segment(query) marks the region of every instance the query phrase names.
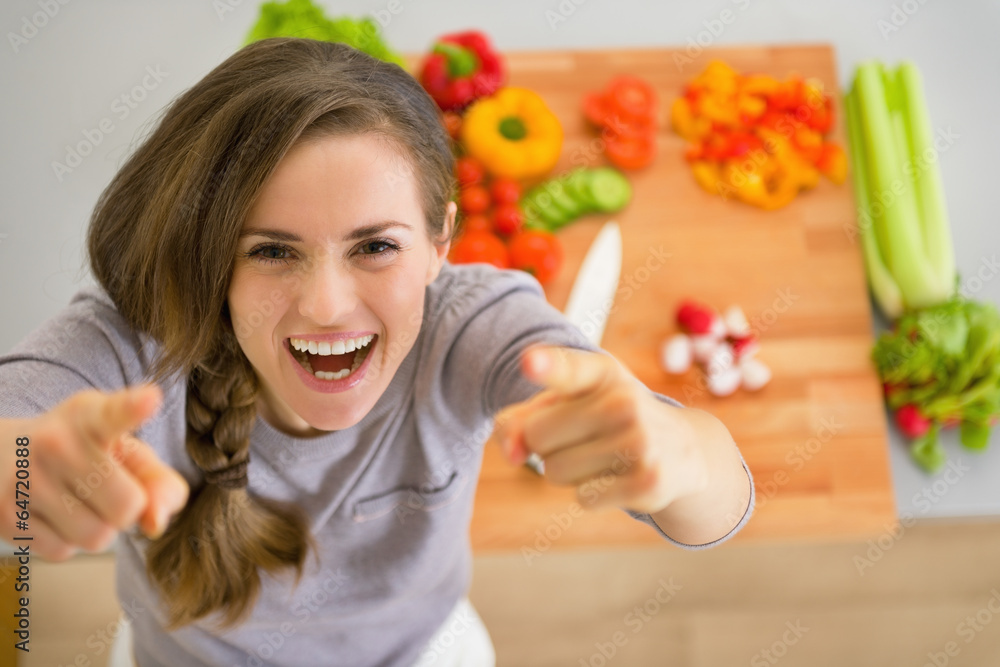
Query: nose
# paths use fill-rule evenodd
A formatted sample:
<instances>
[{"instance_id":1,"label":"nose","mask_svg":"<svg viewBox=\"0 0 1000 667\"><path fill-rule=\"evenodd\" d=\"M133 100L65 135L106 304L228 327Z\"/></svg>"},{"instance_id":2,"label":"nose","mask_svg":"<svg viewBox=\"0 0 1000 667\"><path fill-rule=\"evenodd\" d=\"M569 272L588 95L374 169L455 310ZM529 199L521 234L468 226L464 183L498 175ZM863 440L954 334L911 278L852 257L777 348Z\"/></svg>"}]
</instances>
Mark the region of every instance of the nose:
<instances>
[{"instance_id":1,"label":"nose","mask_svg":"<svg viewBox=\"0 0 1000 667\"><path fill-rule=\"evenodd\" d=\"M321 326L331 326L344 321L348 315L354 311L358 300L353 279L349 271L344 270L337 258L328 256L313 262L307 270L301 285L298 302L300 314Z\"/></svg>"}]
</instances>

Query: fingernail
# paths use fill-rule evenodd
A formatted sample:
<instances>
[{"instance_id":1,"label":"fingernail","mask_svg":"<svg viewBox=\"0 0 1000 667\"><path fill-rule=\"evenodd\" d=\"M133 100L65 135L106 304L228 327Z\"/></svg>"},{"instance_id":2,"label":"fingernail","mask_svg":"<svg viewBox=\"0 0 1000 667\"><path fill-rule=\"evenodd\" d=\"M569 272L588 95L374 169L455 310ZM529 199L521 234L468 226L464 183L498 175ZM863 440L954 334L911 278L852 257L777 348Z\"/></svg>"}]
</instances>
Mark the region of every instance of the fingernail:
<instances>
[{"instance_id":1,"label":"fingernail","mask_svg":"<svg viewBox=\"0 0 1000 667\"><path fill-rule=\"evenodd\" d=\"M155 525L148 530L149 531L144 531L149 539L153 540L157 539L161 536L163 531Z\"/></svg>"},{"instance_id":2,"label":"fingernail","mask_svg":"<svg viewBox=\"0 0 1000 667\"><path fill-rule=\"evenodd\" d=\"M521 441L511 436L511 443L510 445L511 451L510 459L514 465L522 465L527 459L528 453Z\"/></svg>"},{"instance_id":3,"label":"fingernail","mask_svg":"<svg viewBox=\"0 0 1000 667\"><path fill-rule=\"evenodd\" d=\"M161 537L165 531L169 518L167 511L164 509L159 509L154 512L153 538L155 539Z\"/></svg>"},{"instance_id":4,"label":"fingernail","mask_svg":"<svg viewBox=\"0 0 1000 667\"><path fill-rule=\"evenodd\" d=\"M513 434L510 434L505 437L504 443L504 447L507 461L513 465L518 465L519 448L518 448L516 439Z\"/></svg>"},{"instance_id":5,"label":"fingernail","mask_svg":"<svg viewBox=\"0 0 1000 667\"><path fill-rule=\"evenodd\" d=\"M551 367L551 361L548 354L545 350L538 349L532 352L532 364L533 372L537 375L545 373Z\"/></svg>"}]
</instances>

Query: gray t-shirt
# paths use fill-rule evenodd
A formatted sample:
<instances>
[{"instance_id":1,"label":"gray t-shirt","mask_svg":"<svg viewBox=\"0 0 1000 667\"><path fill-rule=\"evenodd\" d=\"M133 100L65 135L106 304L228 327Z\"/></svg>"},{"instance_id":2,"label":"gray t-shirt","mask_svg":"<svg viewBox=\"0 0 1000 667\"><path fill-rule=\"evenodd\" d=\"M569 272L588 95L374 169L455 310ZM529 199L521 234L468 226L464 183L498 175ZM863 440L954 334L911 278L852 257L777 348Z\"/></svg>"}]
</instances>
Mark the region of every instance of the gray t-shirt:
<instances>
[{"instance_id":1,"label":"gray t-shirt","mask_svg":"<svg viewBox=\"0 0 1000 667\"><path fill-rule=\"evenodd\" d=\"M307 440L287 436L258 416L250 439L249 492L298 504L305 510L318 546L318 560L311 555L298 588L291 577L272 577L263 572L261 594L246 623L217 634L211 627L214 616L168 634L163 631L155 592L144 572L145 538L134 530L121 534L117 546L117 595L134 624L136 658L142 667L158 665L384 665L410 667L458 600L468 592L472 562L468 531L484 442L492 430L493 415L506 405L525 400L540 390L519 372L519 356L529 345L540 342L599 351L545 299L539 283L526 273L480 264L454 265L446 262L436 280L426 288L424 317L417 340L373 409L356 426ZM82 288L67 306L0 359L0 417L30 417L50 409L71 394L91 387L109 392L145 381L158 345L150 337L130 330L102 289ZM162 387L165 399L160 411L136 433L196 488L203 478L185 452L185 381L177 377ZM627 512L673 543L646 513ZM752 514L752 504L737 527L716 545L739 531ZM677 406L674 400L657 393L658 398Z\"/></svg>"}]
</instances>

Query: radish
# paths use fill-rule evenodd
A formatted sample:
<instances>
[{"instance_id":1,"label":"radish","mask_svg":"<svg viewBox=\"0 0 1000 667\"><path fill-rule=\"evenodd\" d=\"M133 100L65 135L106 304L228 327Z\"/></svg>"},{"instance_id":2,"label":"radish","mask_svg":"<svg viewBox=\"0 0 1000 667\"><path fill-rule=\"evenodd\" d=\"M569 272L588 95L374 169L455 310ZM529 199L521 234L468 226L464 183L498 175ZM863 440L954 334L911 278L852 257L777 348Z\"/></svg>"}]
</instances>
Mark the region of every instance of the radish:
<instances>
[{"instance_id":1,"label":"radish","mask_svg":"<svg viewBox=\"0 0 1000 667\"><path fill-rule=\"evenodd\" d=\"M733 348L729 343L720 343L712 352L706 363L706 371L710 374L723 371L733 366L735 359Z\"/></svg>"},{"instance_id":2,"label":"radish","mask_svg":"<svg viewBox=\"0 0 1000 667\"><path fill-rule=\"evenodd\" d=\"M736 338L743 338L750 334L750 329L749 324L745 315L741 308L737 305L732 305L727 308L722 317L729 336Z\"/></svg>"},{"instance_id":3,"label":"radish","mask_svg":"<svg viewBox=\"0 0 1000 667\"><path fill-rule=\"evenodd\" d=\"M916 438L925 434L930 427L931 422L921 413L916 405L912 404L907 404L900 407L895 414L896 422L903 434L910 438Z\"/></svg>"},{"instance_id":4,"label":"radish","mask_svg":"<svg viewBox=\"0 0 1000 667\"><path fill-rule=\"evenodd\" d=\"M708 373L707 384L709 392L716 396L722 397L732 394L739 387L741 380L741 374L739 368L735 366L729 366L716 373Z\"/></svg>"},{"instance_id":5,"label":"radish","mask_svg":"<svg viewBox=\"0 0 1000 667\"><path fill-rule=\"evenodd\" d=\"M686 300L681 303L676 312L676 318L678 325L689 333L697 335L711 333L714 326L717 332L718 326L713 324L719 317L710 307L692 300Z\"/></svg>"},{"instance_id":6,"label":"radish","mask_svg":"<svg viewBox=\"0 0 1000 667\"><path fill-rule=\"evenodd\" d=\"M771 370L763 363L754 358L759 348L757 336L751 329L743 310L737 304L730 305L722 316L711 307L687 298L681 302L676 312L677 323L686 333L677 334L662 343L660 354L662 366L667 373L683 373L689 369L692 361L697 362L705 374L708 389L714 396L729 396L741 386L749 391L755 391L766 385L772 378Z\"/></svg>"},{"instance_id":7,"label":"radish","mask_svg":"<svg viewBox=\"0 0 1000 667\"><path fill-rule=\"evenodd\" d=\"M770 381L772 374L768 366L755 358L747 357L740 360L738 365L742 373L742 384L743 388L749 391L755 391L763 387Z\"/></svg>"},{"instance_id":8,"label":"radish","mask_svg":"<svg viewBox=\"0 0 1000 667\"><path fill-rule=\"evenodd\" d=\"M685 334L681 333L673 336L664 342L661 348L661 364L666 373L679 374L686 372L692 365L693 351L691 338Z\"/></svg>"},{"instance_id":9,"label":"radish","mask_svg":"<svg viewBox=\"0 0 1000 667\"><path fill-rule=\"evenodd\" d=\"M735 355L737 359L749 358L755 355L759 348L755 334L751 333L743 337L733 338L731 344Z\"/></svg>"},{"instance_id":10,"label":"radish","mask_svg":"<svg viewBox=\"0 0 1000 667\"><path fill-rule=\"evenodd\" d=\"M700 363L706 363L714 352L721 344L719 340L710 334L703 334L699 335L691 336L692 347L694 359Z\"/></svg>"},{"instance_id":11,"label":"radish","mask_svg":"<svg viewBox=\"0 0 1000 667\"><path fill-rule=\"evenodd\" d=\"M722 318L717 316L712 321L708 334L719 340L726 338L727 334L727 328Z\"/></svg>"}]
</instances>

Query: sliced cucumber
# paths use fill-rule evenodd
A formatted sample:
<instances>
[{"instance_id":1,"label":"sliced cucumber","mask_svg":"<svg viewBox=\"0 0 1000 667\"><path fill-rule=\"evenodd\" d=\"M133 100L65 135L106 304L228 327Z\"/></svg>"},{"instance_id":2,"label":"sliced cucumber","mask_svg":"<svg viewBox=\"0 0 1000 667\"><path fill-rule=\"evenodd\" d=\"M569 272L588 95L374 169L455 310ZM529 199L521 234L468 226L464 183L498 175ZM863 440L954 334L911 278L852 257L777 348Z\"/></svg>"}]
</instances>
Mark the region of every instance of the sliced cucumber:
<instances>
[{"instance_id":1,"label":"sliced cucumber","mask_svg":"<svg viewBox=\"0 0 1000 667\"><path fill-rule=\"evenodd\" d=\"M600 167L586 173L589 178L588 192L596 208L603 212L616 212L622 209L631 199L632 189L628 179L619 171L610 167Z\"/></svg>"},{"instance_id":2,"label":"sliced cucumber","mask_svg":"<svg viewBox=\"0 0 1000 667\"><path fill-rule=\"evenodd\" d=\"M569 194L566 190L564 180L560 178L549 182L545 188L552 198L554 205L565 211L567 221L574 220L585 213L585 207L576 199Z\"/></svg>"},{"instance_id":3,"label":"sliced cucumber","mask_svg":"<svg viewBox=\"0 0 1000 667\"><path fill-rule=\"evenodd\" d=\"M631 200L632 190L630 183L622 173L611 167L588 168L580 167L534 187L521 198L520 205L525 217L525 225L531 228L539 228L554 231L584 215L596 212L615 212L620 210Z\"/></svg>"},{"instance_id":4,"label":"sliced cucumber","mask_svg":"<svg viewBox=\"0 0 1000 667\"><path fill-rule=\"evenodd\" d=\"M571 171L563 177L564 181L564 188L568 195L577 201L583 209L584 214L595 211L597 207L589 191L589 179L587 170L583 168L578 168Z\"/></svg>"},{"instance_id":5,"label":"sliced cucumber","mask_svg":"<svg viewBox=\"0 0 1000 667\"><path fill-rule=\"evenodd\" d=\"M525 212L526 217L536 219L543 223L546 228L554 229L567 223L570 219L567 210L558 204L553 196L544 184L531 190L522 201L522 208Z\"/></svg>"}]
</instances>

